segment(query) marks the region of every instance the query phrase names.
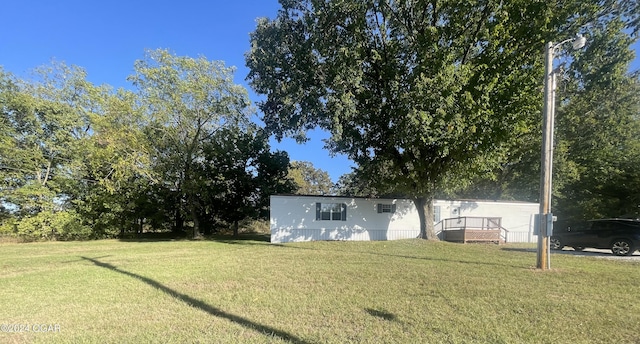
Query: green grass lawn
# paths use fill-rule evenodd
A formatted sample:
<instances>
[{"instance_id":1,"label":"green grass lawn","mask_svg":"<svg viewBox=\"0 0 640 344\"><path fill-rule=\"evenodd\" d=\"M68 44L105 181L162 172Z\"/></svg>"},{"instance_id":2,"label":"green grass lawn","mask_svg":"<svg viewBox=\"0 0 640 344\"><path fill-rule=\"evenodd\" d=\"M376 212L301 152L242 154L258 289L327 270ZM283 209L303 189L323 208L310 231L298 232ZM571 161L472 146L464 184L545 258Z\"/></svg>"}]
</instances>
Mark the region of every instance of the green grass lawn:
<instances>
[{"instance_id":1,"label":"green grass lawn","mask_svg":"<svg viewBox=\"0 0 640 344\"><path fill-rule=\"evenodd\" d=\"M640 343L640 263L552 254L553 271L541 272L534 269L536 255L531 246L459 244L413 240L378 242L321 242L274 245L258 240L124 242L113 240L86 242L54 242L19 244L0 244L0 324L29 324L31 332L12 333L0 332L0 343L227 343L240 342L263 343L281 342L310 343ZM33 332L33 325L43 325L54 332Z\"/></svg>"}]
</instances>

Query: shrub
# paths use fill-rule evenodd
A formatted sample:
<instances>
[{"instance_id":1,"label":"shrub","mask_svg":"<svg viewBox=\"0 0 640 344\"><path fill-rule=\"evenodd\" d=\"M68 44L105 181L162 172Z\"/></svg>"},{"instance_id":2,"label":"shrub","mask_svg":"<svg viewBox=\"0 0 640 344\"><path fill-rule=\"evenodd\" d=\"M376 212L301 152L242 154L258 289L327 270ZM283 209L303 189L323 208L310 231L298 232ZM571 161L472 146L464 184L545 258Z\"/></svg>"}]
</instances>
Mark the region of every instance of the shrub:
<instances>
[{"instance_id":1,"label":"shrub","mask_svg":"<svg viewBox=\"0 0 640 344\"><path fill-rule=\"evenodd\" d=\"M59 212L43 211L34 216L26 217L16 222L16 226L15 235L26 241L51 240L69 240L90 239L92 236L92 230L87 226L83 225L82 220L78 214L74 211L63 211Z\"/></svg>"},{"instance_id":2,"label":"shrub","mask_svg":"<svg viewBox=\"0 0 640 344\"><path fill-rule=\"evenodd\" d=\"M15 219L11 218L7 219L4 219L0 224L0 237L16 237L17 229L17 223Z\"/></svg>"},{"instance_id":3,"label":"shrub","mask_svg":"<svg viewBox=\"0 0 640 344\"><path fill-rule=\"evenodd\" d=\"M245 233L266 234L270 234L270 221L261 219L247 219L241 223L241 231Z\"/></svg>"}]
</instances>

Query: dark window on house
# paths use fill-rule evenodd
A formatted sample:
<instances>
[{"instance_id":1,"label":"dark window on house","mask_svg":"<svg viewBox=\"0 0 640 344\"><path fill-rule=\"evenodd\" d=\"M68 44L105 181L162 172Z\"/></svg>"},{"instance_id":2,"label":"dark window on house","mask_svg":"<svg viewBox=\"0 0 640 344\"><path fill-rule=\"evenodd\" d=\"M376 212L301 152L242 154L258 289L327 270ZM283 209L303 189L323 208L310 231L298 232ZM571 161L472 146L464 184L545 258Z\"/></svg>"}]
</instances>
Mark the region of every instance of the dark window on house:
<instances>
[{"instance_id":1,"label":"dark window on house","mask_svg":"<svg viewBox=\"0 0 640 344\"><path fill-rule=\"evenodd\" d=\"M344 221L346 221L346 212L347 206L343 203L321 203L317 202L316 205L316 220Z\"/></svg>"},{"instance_id":2,"label":"dark window on house","mask_svg":"<svg viewBox=\"0 0 640 344\"><path fill-rule=\"evenodd\" d=\"M396 211L396 204L377 204L377 212L380 213L395 213Z\"/></svg>"}]
</instances>

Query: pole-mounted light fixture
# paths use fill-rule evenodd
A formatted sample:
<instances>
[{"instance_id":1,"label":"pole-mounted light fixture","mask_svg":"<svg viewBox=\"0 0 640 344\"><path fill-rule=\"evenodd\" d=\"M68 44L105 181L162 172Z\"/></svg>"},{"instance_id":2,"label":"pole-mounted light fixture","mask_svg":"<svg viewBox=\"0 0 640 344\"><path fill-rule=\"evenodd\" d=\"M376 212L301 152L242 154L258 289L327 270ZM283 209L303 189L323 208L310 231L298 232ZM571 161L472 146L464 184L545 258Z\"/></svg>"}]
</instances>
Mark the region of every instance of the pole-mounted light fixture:
<instances>
[{"instance_id":1,"label":"pole-mounted light fixture","mask_svg":"<svg viewBox=\"0 0 640 344\"><path fill-rule=\"evenodd\" d=\"M573 39L572 47L575 51L584 47L586 43L586 38L580 34L577 34L577 38Z\"/></svg>"},{"instance_id":2,"label":"pole-mounted light fixture","mask_svg":"<svg viewBox=\"0 0 640 344\"><path fill-rule=\"evenodd\" d=\"M580 49L586 45L586 38L579 34L574 38L568 39L556 44L549 42L546 44L545 55L545 70L544 93L543 116L543 129L541 161L540 204L540 212L537 223L538 242L537 259L537 268L544 270L550 269L550 250L549 239L552 234L553 226L553 215L551 211L552 177L554 126L555 98L555 82L556 72L553 68L553 64L556 49L568 42L572 42L572 48L575 50Z\"/></svg>"}]
</instances>

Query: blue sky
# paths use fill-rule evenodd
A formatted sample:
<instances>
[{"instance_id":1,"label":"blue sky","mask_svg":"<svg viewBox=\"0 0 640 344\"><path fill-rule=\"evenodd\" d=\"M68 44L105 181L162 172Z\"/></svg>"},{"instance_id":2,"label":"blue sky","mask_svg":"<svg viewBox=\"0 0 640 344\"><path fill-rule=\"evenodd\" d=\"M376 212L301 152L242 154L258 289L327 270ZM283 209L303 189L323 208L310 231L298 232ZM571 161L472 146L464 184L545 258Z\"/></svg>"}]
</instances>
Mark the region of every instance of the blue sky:
<instances>
[{"instance_id":1,"label":"blue sky","mask_svg":"<svg viewBox=\"0 0 640 344\"><path fill-rule=\"evenodd\" d=\"M89 80L96 84L107 84L117 87L131 87L125 78L132 73L134 61L143 57L145 49L167 48L181 56L204 56L211 60L223 60L227 66L236 66L235 82L246 86L253 101L259 100L244 81L248 71L244 63L244 53L249 50L249 33L255 29L256 17L274 18L280 6L277 0L233 0L229 1L183 0L179 1L117 0L96 1L86 0L16 0L5 2L2 6L2 29L0 33L0 64L4 69L21 77L27 77L30 70L55 60L82 67L87 71ZM335 182L343 174L349 172L353 164L344 156L331 157L323 147L322 139L329 135L318 130L310 135L311 141L303 146L287 138L281 143L272 142L272 148L287 150L292 160L310 160L315 167L327 171ZM632 68L640 68L638 57Z\"/></svg>"},{"instance_id":2,"label":"blue sky","mask_svg":"<svg viewBox=\"0 0 640 344\"><path fill-rule=\"evenodd\" d=\"M106 83L115 87L131 87L125 78L132 73L135 60L143 58L145 49L166 48L181 56L204 56L210 60L223 60L227 66L236 66L235 82L247 86L252 102L258 99L244 80L249 71L245 66L244 53L249 50L249 33L255 30L257 17L274 18L280 6L277 0L243 0L221 1L187 0L176 1L120 0L95 1L79 0L22 0L5 2L2 7L3 28L0 32L0 64L6 70L20 77L27 77L31 69L50 63L53 59L84 68L88 74L88 80L96 84ZM271 140L272 148L288 151L292 160L311 161L315 167L327 171L334 182L343 174L350 172L351 162L344 156L331 157L323 147L322 138L329 137L325 132L317 131L310 135L311 141L302 146L287 138L280 143Z\"/></svg>"}]
</instances>

